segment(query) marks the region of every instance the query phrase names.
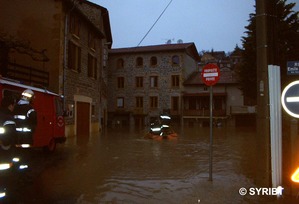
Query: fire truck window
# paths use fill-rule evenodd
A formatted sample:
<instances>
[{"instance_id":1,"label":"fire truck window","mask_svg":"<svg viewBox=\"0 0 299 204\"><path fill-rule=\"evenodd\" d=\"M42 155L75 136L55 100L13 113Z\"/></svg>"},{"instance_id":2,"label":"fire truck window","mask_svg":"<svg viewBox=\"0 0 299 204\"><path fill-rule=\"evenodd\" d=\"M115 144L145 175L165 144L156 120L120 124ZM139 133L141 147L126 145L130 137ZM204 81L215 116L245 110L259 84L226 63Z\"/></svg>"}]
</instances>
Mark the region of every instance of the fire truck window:
<instances>
[{"instance_id":1,"label":"fire truck window","mask_svg":"<svg viewBox=\"0 0 299 204\"><path fill-rule=\"evenodd\" d=\"M58 116L62 116L63 114L63 107L62 102L59 98L55 98L55 102L56 114Z\"/></svg>"}]
</instances>

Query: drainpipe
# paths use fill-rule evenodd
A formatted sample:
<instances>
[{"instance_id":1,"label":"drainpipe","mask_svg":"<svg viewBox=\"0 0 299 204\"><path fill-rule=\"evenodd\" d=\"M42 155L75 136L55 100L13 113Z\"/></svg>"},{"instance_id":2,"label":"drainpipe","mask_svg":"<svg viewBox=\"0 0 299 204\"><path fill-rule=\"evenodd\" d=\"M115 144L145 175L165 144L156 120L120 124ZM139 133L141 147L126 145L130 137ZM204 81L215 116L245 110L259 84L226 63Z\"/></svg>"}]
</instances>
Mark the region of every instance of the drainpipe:
<instances>
[{"instance_id":1,"label":"drainpipe","mask_svg":"<svg viewBox=\"0 0 299 204\"><path fill-rule=\"evenodd\" d=\"M66 78L66 71L65 71L67 67L66 64L67 64L67 60L66 58L67 54L68 40L69 20L68 18L70 14L75 7L75 2L73 1L69 1L73 4L71 9L67 12L66 11L65 20L64 38L64 49L63 66L63 94L64 98L63 107L65 111L66 105L66 96L65 98L66 88L65 84Z\"/></svg>"},{"instance_id":2,"label":"drainpipe","mask_svg":"<svg viewBox=\"0 0 299 204\"><path fill-rule=\"evenodd\" d=\"M65 95L66 91L65 88L66 90L65 86L66 76L65 69L66 71L66 63L67 47L68 43L67 42L67 38L68 22L68 15L66 15L65 18L65 23L64 40L64 50L63 67L63 91L64 101L63 99L64 109L63 107L64 111L66 107L66 102L65 98L66 99Z\"/></svg>"}]
</instances>

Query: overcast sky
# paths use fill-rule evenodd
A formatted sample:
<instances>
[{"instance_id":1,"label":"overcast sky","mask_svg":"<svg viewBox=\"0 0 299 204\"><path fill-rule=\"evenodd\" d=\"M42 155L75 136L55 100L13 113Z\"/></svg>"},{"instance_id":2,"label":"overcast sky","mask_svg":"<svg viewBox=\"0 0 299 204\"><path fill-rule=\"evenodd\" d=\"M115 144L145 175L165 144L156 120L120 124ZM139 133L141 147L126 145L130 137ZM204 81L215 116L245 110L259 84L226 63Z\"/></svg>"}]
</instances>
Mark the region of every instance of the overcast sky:
<instances>
[{"instance_id":1,"label":"overcast sky","mask_svg":"<svg viewBox=\"0 0 299 204\"><path fill-rule=\"evenodd\" d=\"M206 50L223 51L227 52L233 50L237 44L242 47L241 39L246 31L244 27L248 25L249 14L255 12L255 0L172 0L170 5L153 28L139 46L164 44L169 40L176 44L179 39L185 42L194 42L198 51ZM112 48L134 47L138 45L169 3L171 0L89 0L108 9L113 40ZM298 2L299 0L290 0L287 2ZM297 4L296 9L299 9Z\"/></svg>"}]
</instances>

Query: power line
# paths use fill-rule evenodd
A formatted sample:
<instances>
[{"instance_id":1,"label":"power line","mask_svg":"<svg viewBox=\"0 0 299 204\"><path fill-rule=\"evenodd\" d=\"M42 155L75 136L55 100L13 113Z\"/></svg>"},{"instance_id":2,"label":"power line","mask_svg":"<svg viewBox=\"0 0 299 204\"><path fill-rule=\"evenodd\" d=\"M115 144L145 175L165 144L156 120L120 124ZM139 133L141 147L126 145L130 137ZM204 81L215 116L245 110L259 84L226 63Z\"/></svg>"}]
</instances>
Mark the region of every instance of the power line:
<instances>
[{"instance_id":1,"label":"power line","mask_svg":"<svg viewBox=\"0 0 299 204\"><path fill-rule=\"evenodd\" d=\"M162 16L172 2L174 0L171 0L165 8L157 19L145 35L142 39L137 46L138 47L143 41L145 39L152 29L156 24Z\"/></svg>"}]
</instances>

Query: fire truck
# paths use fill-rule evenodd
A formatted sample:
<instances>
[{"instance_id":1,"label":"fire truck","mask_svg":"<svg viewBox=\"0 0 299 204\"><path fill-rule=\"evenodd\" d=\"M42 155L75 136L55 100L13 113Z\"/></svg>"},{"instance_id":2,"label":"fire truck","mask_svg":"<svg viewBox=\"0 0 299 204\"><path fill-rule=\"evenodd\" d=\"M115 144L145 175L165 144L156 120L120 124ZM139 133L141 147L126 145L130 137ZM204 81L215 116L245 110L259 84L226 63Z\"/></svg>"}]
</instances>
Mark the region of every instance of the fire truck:
<instances>
[{"instance_id":1,"label":"fire truck","mask_svg":"<svg viewBox=\"0 0 299 204\"><path fill-rule=\"evenodd\" d=\"M25 85L16 81L5 78L0 77L0 102L4 96L13 95L17 100L21 98L21 94L25 89L30 89L34 92L35 96L33 103L33 106L37 113L37 125L33 137L33 144L16 144L16 146L25 148L36 147L43 147L45 151L54 152L57 143L62 143L66 141L65 133L65 129L64 114L62 97L59 95L42 88L38 88L31 86Z\"/></svg>"}]
</instances>

